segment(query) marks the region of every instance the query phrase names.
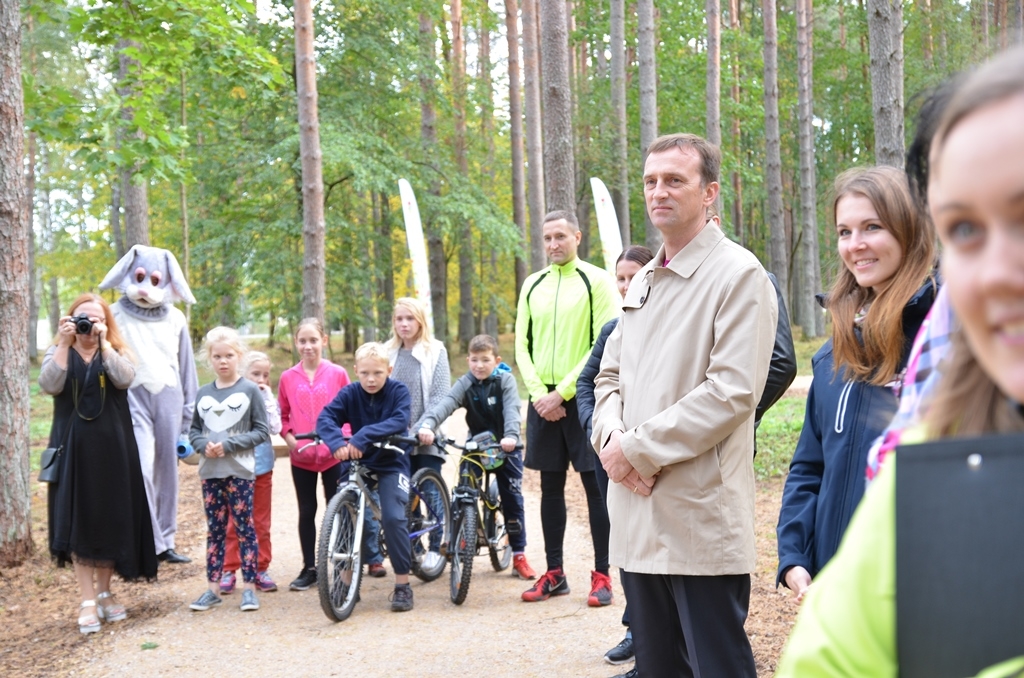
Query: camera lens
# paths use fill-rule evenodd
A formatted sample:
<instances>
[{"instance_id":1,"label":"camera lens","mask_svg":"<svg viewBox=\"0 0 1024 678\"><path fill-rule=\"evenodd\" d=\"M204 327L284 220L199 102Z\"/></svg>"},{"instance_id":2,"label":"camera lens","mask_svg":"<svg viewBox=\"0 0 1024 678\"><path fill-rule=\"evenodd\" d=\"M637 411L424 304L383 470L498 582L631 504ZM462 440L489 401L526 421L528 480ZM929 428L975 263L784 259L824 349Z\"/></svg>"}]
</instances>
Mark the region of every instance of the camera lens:
<instances>
[{"instance_id":1,"label":"camera lens","mask_svg":"<svg viewBox=\"0 0 1024 678\"><path fill-rule=\"evenodd\" d=\"M71 319L74 322L77 334L87 335L91 333L94 324L91 321L84 313Z\"/></svg>"}]
</instances>

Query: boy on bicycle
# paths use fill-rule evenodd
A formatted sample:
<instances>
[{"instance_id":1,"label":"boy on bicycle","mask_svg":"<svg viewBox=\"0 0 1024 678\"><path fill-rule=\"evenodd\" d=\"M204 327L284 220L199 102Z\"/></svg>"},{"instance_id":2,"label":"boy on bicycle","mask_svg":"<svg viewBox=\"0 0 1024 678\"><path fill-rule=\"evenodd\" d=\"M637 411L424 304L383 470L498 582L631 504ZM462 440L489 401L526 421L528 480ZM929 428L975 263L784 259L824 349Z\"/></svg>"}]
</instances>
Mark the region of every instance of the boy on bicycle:
<instances>
[{"instance_id":1,"label":"boy on bicycle","mask_svg":"<svg viewBox=\"0 0 1024 678\"><path fill-rule=\"evenodd\" d=\"M384 537L396 580L391 609L396 612L412 610L413 594L409 584L411 549L406 513L409 490L409 456L372 445L394 435L405 435L411 414L411 399L407 386L389 378L391 371L387 350L381 343L371 342L359 347L355 354L355 370L359 382L344 387L322 411L317 420L317 433L338 460L357 460L376 475L381 509ZM351 427L352 436L346 441L341 429L346 422Z\"/></svg>"},{"instance_id":2,"label":"boy on bicycle","mask_svg":"<svg viewBox=\"0 0 1024 678\"><path fill-rule=\"evenodd\" d=\"M425 414L417 427L420 444L431 445L435 440L434 429L460 407L466 408L466 422L471 436L489 432L495 435L501 434L500 446L506 454L504 463L496 470L499 491L506 520L506 528L513 553L513 569L515 574L524 579L534 579L537 575L527 562L524 551L526 546L525 513L522 492L523 463L520 452L516 448L520 439L521 415L518 388L509 367L501 361L496 340L485 334L473 337L469 343L469 372L458 379L441 402Z\"/></svg>"}]
</instances>

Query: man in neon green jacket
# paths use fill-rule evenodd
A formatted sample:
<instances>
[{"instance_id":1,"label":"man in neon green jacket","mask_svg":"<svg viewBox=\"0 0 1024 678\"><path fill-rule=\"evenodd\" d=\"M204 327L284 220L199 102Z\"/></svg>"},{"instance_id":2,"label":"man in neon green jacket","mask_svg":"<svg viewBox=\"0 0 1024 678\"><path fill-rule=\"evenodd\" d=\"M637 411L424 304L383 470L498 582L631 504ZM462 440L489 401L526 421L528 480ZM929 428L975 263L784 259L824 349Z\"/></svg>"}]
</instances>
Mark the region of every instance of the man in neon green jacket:
<instances>
[{"instance_id":1,"label":"man in neon green jacket","mask_svg":"<svg viewBox=\"0 0 1024 678\"><path fill-rule=\"evenodd\" d=\"M611 274L576 257L581 235L575 215L567 210L546 214L543 227L544 245L551 265L527 277L520 292L516 325L516 361L529 393L525 466L541 472L541 520L548 570L521 598L529 603L570 592L562 566L562 549L566 520L564 489L570 460L579 473L587 495L595 559L588 605L595 606L608 605L612 602L611 582L608 573L608 517L594 474L596 457L577 418L575 395L577 379L604 324L619 312L618 296Z\"/></svg>"}]
</instances>

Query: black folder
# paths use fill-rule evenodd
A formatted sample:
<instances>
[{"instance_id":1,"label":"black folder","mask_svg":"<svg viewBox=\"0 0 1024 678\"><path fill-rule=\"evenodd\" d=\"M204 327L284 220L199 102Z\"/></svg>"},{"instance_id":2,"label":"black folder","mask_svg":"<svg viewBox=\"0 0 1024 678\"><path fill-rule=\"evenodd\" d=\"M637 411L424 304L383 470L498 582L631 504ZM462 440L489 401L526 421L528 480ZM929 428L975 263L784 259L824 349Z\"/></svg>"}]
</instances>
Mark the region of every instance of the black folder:
<instances>
[{"instance_id":1,"label":"black folder","mask_svg":"<svg viewBox=\"0 0 1024 678\"><path fill-rule=\"evenodd\" d=\"M898 658L901 678L964 678L1005 660L1024 655L1024 436L1018 434L944 440L920 445L900 446L896 458L896 609Z\"/></svg>"}]
</instances>

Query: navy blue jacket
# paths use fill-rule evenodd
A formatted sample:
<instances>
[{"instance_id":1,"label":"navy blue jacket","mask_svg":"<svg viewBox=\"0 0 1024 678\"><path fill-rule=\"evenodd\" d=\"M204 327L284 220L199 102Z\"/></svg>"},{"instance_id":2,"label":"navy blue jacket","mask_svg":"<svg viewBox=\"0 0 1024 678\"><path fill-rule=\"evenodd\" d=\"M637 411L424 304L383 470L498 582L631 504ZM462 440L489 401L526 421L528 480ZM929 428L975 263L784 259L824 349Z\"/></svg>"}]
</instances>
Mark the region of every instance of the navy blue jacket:
<instances>
[{"instance_id":1,"label":"navy blue jacket","mask_svg":"<svg viewBox=\"0 0 1024 678\"><path fill-rule=\"evenodd\" d=\"M400 454L392 450L376 448L371 443L382 441L392 435L406 435L410 424L411 410L411 399L407 386L389 377L381 390L374 394L368 394L358 382L345 386L321 412L317 420L317 432L332 453L347 444L340 428L347 422L353 432L349 442L363 452L362 465L377 473L403 472L408 476L410 467L408 454Z\"/></svg>"},{"instance_id":2,"label":"navy blue jacket","mask_svg":"<svg viewBox=\"0 0 1024 678\"><path fill-rule=\"evenodd\" d=\"M892 388L846 379L845 368L837 375L834 371L833 345L831 338L812 358L813 378L807 399L804 423L785 484L777 532L779 560L777 583L785 585L784 574L794 566L804 567L813 578L836 553L841 539L865 490L867 456L870 446L888 425L898 406L898 399ZM904 369L914 339L934 300L938 288L929 281L909 301L903 312L904 349L899 371Z\"/></svg>"}]
</instances>

